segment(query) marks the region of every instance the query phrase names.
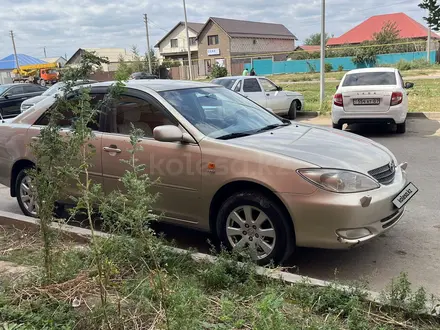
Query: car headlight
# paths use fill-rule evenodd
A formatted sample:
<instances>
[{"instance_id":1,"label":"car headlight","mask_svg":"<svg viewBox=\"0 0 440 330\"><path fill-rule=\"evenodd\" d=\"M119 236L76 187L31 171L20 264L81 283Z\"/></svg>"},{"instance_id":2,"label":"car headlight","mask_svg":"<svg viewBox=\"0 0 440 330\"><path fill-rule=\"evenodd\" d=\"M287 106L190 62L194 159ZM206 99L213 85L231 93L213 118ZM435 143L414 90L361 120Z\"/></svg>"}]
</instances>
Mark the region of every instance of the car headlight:
<instances>
[{"instance_id":1,"label":"car headlight","mask_svg":"<svg viewBox=\"0 0 440 330\"><path fill-rule=\"evenodd\" d=\"M345 170L318 168L320 169L301 169L297 171L301 176L310 182L325 190L338 193L351 193L368 191L379 188L380 184L375 180L368 176L361 173Z\"/></svg>"}]
</instances>

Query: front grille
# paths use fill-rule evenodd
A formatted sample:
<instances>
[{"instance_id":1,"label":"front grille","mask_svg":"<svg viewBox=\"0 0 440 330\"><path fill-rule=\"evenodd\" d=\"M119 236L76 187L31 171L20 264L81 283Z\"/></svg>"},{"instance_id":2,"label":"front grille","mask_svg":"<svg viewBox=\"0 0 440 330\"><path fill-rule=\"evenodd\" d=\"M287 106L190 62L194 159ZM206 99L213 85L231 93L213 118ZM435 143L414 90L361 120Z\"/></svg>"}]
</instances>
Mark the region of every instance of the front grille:
<instances>
[{"instance_id":1,"label":"front grille","mask_svg":"<svg viewBox=\"0 0 440 330\"><path fill-rule=\"evenodd\" d=\"M368 173L373 177L380 183L386 185L392 183L394 179L395 175L395 165L393 161L388 164L370 171Z\"/></svg>"}]
</instances>

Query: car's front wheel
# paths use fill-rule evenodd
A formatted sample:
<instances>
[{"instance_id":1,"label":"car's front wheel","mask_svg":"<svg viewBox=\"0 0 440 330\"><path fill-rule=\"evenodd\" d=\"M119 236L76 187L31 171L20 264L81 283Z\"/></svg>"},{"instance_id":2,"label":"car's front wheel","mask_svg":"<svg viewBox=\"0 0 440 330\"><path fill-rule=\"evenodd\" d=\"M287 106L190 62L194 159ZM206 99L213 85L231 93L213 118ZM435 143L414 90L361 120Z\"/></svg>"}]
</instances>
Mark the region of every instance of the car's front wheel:
<instances>
[{"instance_id":1,"label":"car's front wheel","mask_svg":"<svg viewBox=\"0 0 440 330\"><path fill-rule=\"evenodd\" d=\"M296 119L297 114L297 110L299 107L299 101L297 100L295 100L291 103L288 114L289 119L294 120Z\"/></svg>"},{"instance_id":2,"label":"car's front wheel","mask_svg":"<svg viewBox=\"0 0 440 330\"><path fill-rule=\"evenodd\" d=\"M31 217L37 217L37 213L38 207L36 195L32 186L30 176L27 174L28 168L23 168L19 173L17 177L15 189L19 206L24 214Z\"/></svg>"},{"instance_id":3,"label":"car's front wheel","mask_svg":"<svg viewBox=\"0 0 440 330\"><path fill-rule=\"evenodd\" d=\"M279 263L283 261L292 254L295 242L294 232L289 223L291 220L272 199L259 192L247 191L236 193L227 199L220 208L217 219L217 232L221 242L231 249L248 249L253 259L259 264L266 264L272 261Z\"/></svg>"},{"instance_id":4,"label":"car's front wheel","mask_svg":"<svg viewBox=\"0 0 440 330\"><path fill-rule=\"evenodd\" d=\"M406 121L402 122L404 123L397 124L397 127L396 131L398 134L402 134L406 132Z\"/></svg>"}]
</instances>

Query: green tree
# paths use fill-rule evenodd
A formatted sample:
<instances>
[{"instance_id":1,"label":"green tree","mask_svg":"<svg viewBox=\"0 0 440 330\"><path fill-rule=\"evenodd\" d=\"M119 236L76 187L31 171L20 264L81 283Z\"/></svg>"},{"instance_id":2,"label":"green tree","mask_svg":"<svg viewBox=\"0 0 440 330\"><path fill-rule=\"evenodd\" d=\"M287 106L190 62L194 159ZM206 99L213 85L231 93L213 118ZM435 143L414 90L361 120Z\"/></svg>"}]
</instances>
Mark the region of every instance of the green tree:
<instances>
[{"instance_id":1,"label":"green tree","mask_svg":"<svg viewBox=\"0 0 440 330\"><path fill-rule=\"evenodd\" d=\"M396 22L388 21L387 21L379 32L373 34L373 42L376 44L391 44L397 42L400 38L400 30L399 30Z\"/></svg>"},{"instance_id":2,"label":"green tree","mask_svg":"<svg viewBox=\"0 0 440 330\"><path fill-rule=\"evenodd\" d=\"M418 5L419 7L428 11L428 16L424 18L430 28L435 31L440 31L440 6L437 2L437 0L422 0L422 2Z\"/></svg>"},{"instance_id":3,"label":"green tree","mask_svg":"<svg viewBox=\"0 0 440 330\"><path fill-rule=\"evenodd\" d=\"M312 34L304 41L304 45L320 45L321 43L321 33L314 33L316 34ZM325 35L325 40L326 44L327 42L332 36L330 36L327 32Z\"/></svg>"}]
</instances>

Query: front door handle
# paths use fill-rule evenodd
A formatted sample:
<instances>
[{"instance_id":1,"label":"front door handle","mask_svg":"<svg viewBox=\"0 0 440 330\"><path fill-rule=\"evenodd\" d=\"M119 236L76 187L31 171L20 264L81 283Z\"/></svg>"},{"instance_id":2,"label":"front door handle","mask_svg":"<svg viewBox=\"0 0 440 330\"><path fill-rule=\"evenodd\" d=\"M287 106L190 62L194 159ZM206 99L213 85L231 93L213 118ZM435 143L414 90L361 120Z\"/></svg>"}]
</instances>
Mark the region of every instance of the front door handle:
<instances>
[{"instance_id":1,"label":"front door handle","mask_svg":"<svg viewBox=\"0 0 440 330\"><path fill-rule=\"evenodd\" d=\"M112 145L108 147L104 147L103 150L107 152L117 153L121 153L121 149L117 148L117 146L113 145Z\"/></svg>"},{"instance_id":2,"label":"front door handle","mask_svg":"<svg viewBox=\"0 0 440 330\"><path fill-rule=\"evenodd\" d=\"M266 96L270 96L269 92L268 94L267 92Z\"/></svg>"}]
</instances>

